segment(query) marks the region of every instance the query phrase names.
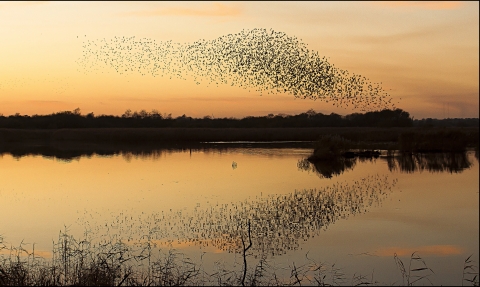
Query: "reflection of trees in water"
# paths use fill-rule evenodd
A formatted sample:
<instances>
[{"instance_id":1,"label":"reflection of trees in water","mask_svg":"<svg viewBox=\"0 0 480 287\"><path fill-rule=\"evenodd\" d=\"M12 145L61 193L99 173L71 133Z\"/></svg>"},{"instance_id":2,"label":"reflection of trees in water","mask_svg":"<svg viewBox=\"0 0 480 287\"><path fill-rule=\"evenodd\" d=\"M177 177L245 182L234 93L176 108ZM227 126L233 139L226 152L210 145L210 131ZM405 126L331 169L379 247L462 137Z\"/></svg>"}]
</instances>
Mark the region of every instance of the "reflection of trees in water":
<instances>
[{"instance_id":1,"label":"reflection of trees in water","mask_svg":"<svg viewBox=\"0 0 480 287\"><path fill-rule=\"evenodd\" d=\"M298 161L297 165L298 169L303 171L314 172L321 178L332 178L333 176L337 176L341 174L345 171L353 168L356 164L357 158L336 157L336 158L325 160L319 160L311 163L308 159L303 159Z\"/></svg>"},{"instance_id":2,"label":"reflection of trees in water","mask_svg":"<svg viewBox=\"0 0 480 287\"><path fill-rule=\"evenodd\" d=\"M442 172L447 171L451 173L458 173L466 169L470 168L472 164L468 158L467 152L461 153L426 153L404 154L384 158L387 162L390 171L400 170L402 172L411 173L426 170L432 172Z\"/></svg>"},{"instance_id":3,"label":"reflection of trees in water","mask_svg":"<svg viewBox=\"0 0 480 287\"><path fill-rule=\"evenodd\" d=\"M219 204L203 207L198 206L191 212L185 210L155 213L148 215L142 215L135 217L122 213L111 223L103 226L95 232L114 232L121 238L135 241L145 235L158 242L184 244L189 245L212 246L223 251L234 252L240 252L242 247L242 238L247 238L247 222L250 221L251 229L252 249L255 255L259 253L274 255L284 254L289 250L296 250L299 246L299 242L313 237L339 219L346 219L351 215L366 212L370 206L380 203L395 184L396 180L390 181L387 176L368 176L351 184L343 183L338 183L320 190L313 189L298 191L284 195L273 195L235 203Z\"/></svg>"},{"instance_id":4,"label":"reflection of trees in water","mask_svg":"<svg viewBox=\"0 0 480 287\"><path fill-rule=\"evenodd\" d=\"M18 159L30 156L41 156L45 158L68 162L75 160L79 160L83 157L90 158L94 156L99 157L109 157L122 156L128 163L133 159L152 160L156 161L170 154L182 152L202 152L205 154L218 154L235 152L244 154L281 157L282 156L290 156L293 154L306 153L301 149L295 149L299 147L305 148L306 143L255 143L253 147L251 143L241 144L210 144L206 143L202 144L189 143L165 144L106 144L91 144L73 143L69 142L67 143L57 144L21 145L23 144L0 145L0 155L9 154Z\"/></svg>"},{"instance_id":5,"label":"reflection of trees in water","mask_svg":"<svg viewBox=\"0 0 480 287\"><path fill-rule=\"evenodd\" d=\"M93 156L104 157L123 156L127 162L133 158L150 159L156 160L166 153L171 153L176 150L170 149L161 149L152 147L148 148L144 147L107 145L103 146L95 145L85 145L65 144L63 145L38 145L26 146L18 145L2 146L0 149L0 154L10 154L15 158L19 158L31 156L41 156L50 159L55 159L60 161L69 162L73 160L78 160L83 157L86 158L90 158Z\"/></svg>"},{"instance_id":6,"label":"reflection of trees in water","mask_svg":"<svg viewBox=\"0 0 480 287\"><path fill-rule=\"evenodd\" d=\"M103 157L110 157L121 156L129 163L132 159L153 160L158 160L166 155L181 152L201 151L205 153L211 152L211 149L207 148L197 147L191 148L179 146L165 147L159 147L155 145L151 146L145 145L141 146L129 145L82 145L67 144L63 145L49 145L27 146L16 145L12 146L2 146L0 149L0 155L6 154L10 154L15 158L19 158L31 156L41 156L50 159L55 159L59 161L70 162L73 160L80 160L80 158ZM227 150L218 148L218 152L224 152Z\"/></svg>"},{"instance_id":7,"label":"reflection of trees in water","mask_svg":"<svg viewBox=\"0 0 480 287\"><path fill-rule=\"evenodd\" d=\"M386 161L390 171L394 171L398 170L405 173L421 172L425 170L431 172L443 172L458 173L471 167L472 163L468 157L468 153L419 153L409 154L403 153L392 156L392 154L381 158ZM375 161L375 158L361 158L363 157L349 158L339 157L331 160L324 160L312 162L306 159L302 159L297 162L298 169L302 171L315 172L321 178L330 178L333 176L337 176L350 169L354 168L358 159L360 162L367 161ZM475 151L475 155L478 161L478 151Z\"/></svg>"}]
</instances>

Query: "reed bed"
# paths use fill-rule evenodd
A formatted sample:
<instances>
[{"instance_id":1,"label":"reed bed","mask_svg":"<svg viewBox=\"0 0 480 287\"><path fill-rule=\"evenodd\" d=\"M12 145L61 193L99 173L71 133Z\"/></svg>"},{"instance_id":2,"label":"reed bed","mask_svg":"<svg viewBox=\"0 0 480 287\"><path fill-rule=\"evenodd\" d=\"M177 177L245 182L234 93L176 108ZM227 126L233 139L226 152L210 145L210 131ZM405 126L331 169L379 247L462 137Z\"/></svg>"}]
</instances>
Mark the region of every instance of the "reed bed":
<instances>
[{"instance_id":1,"label":"reed bed","mask_svg":"<svg viewBox=\"0 0 480 287\"><path fill-rule=\"evenodd\" d=\"M315 160L331 160L336 158L340 156L354 147L354 143L353 142L338 135L327 135L321 137L315 144L313 155L308 159Z\"/></svg>"},{"instance_id":2,"label":"reed bed","mask_svg":"<svg viewBox=\"0 0 480 287\"><path fill-rule=\"evenodd\" d=\"M299 265L293 263L289 266L291 277L279 277L277 271L264 256L248 269L228 270L222 262L218 262L214 272L207 273L201 263L197 264L181 253L173 251L163 253L148 241L133 246L127 245L120 240L94 244L88 240L75 238L66 231L60 231L58 241L54 242L52 251L53 257L49 260L36 255L34 251L28 252L22 242L18 247L7 248L0 238L0 251L8 255L0 255L0 286L206 286L303 286L327 286L340 285L355 286L376 285L380 284L372 275L348 275L338 266L317 262L305 255L309 263ZM413 286L417 284L432 284L430 278L436 274L415 251L406 264L394 253L394 259L401 276L403 286ZM470 255L464 262L461 285L479 286L478 269Z\"/></svg>"},{"instance_id":3,"label":"reed bed","mask_svg":"<svg viewBox=\"0 0 480 287\"><path fill-rule=\"evenodd\" d=\"M0 255L0 286L119 286L123 285L132 286L170 286L197 285L201 282L197 278L200 271L190 260L179 253L170 252L157 257L153 256L151 241L134 246L127 245L120 240L116 240L94 243L87 239L76 239L65 230L60 232L58 241L54 242L51 259L45 259L35 255L35 251L29 252L25 249L23 242L17 247L6 248L4 244L2 248L8 255Z\"/></svg>"},{"instance_id":4,"label":"reed bed","mask_svg":"<svg viewBox=\"0 0 480 287\"><path fill-rule=\"evenodd\" d=\"M468 146L474 146L478 145L478 132L477 134L456 129L441 129L439 130L429 130L421 133L412 131L403 132L399 138L399 143L400 151L405 152L460 152L465 151Z\"/></svg>"},{"instance_id":5,"label":"reed bed","mask_svg":"<svg viewBox=\"0 0 480 287\"><path fill-rule=\"evenodd\" d=\"M370 149L369 155L380 154L372 149L386 149L387 151L398 150L403 153L461 152L465 152L469 146L478 150L479 139L478 138L478 130L464 129L450 129L442 128L440 129L405 129L399 133L397 142L390 138L390 143L384 143L384 148L379 148L379 144L380 138L385 139L384 135L374 139L367 135L361 140L352 140L352 135L342 136L337 133L333 134L322 135L315 143L313 153L309 158L312 162L323 160L321 161L337 159L342 156L354 156L353 149L358 149L363 150L362 153Z\"/></svg>"},{"instance_id":6,"label":"reed bed","mask_svg":"<svg viewBox=\"0 0 480 287\"><path fill-rule=\"evenodd\" d=\"M388 143L398 144L399 139L401 134L410 132L417 134L441 130L446 128L428 128L404 127L382 128L352 127L336 128L329 128L96 128L43 130L13 129L0 129L0 144L24 142L29 143L34 142L43 143L66 142L105 143L130 143L134 144L148 142L164 143L169 142L206 142L229 141L315 141L326 135L337 135L356 143L373 143L377 144ZM448 130L464 132L467 136L467 142L473 146L478 142L478 128L448 128Z\"/></svg>"},{"instance_id":7,"label":"reed bed","mask_svg":"<svg viewBox=\"0 0 480 287\"><path fill-rule=\"evenodd\" d=\"M34 251L29 253L21 242L19 247L11 247L9 255L0 257L0 286L171 286L203 286L208 285L228 286L249 285L253 286L270 285L276 286L299 285L303 282L312 283L312 279L324 285L330 278L334 283L345 280L344 275L338 272L338 268L329 271L327 266L315 263L310 265L292 266L292 279L280 279L272 270L266 259L261 259L257 265L249 269L244 276L242 270L227 270L222 263L217 262L216 272L206 273L200 265L195 264L181 254L171 251L159 257L154 256L155 251L150 244L144 244L140 249L130 247L120 242L109 242L96 246L85 240L78 240L66 233L60 232L58 241L54 244L52 260L47 260L35 255ZM311 277L309 273L315 274Z\"/></svg>"},{"instance_id":8,"label":"reed bed","mask_svg":"<svg viewBox=\"0 0 480 287\"><path fill-rule=\"evenodd\" d=\"M338 134L348 138L355 140L363 137L367 141L396 141L402 128L383 129L379 128L106 128L102 129L74 129L40 130L0 129L0 142L23 142L35 140L41 142L76 142L80 141L85 142L111 142L115 143L164 142L207 142L230 141L316 141L321 135L328 134Z\"/></svg>"}]
</instances>

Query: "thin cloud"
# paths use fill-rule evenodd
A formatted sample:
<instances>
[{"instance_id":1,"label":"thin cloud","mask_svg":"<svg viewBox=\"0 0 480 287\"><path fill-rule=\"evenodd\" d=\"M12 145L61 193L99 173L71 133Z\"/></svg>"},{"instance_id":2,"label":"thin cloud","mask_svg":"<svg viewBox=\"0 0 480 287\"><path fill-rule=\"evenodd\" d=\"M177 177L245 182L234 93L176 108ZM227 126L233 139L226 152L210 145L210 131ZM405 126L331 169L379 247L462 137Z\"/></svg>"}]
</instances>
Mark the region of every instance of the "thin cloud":
<instances>
[{"instance_id":1,"label":"thin cloud","mask_svg":"<svg viewBox=\"0 0 480 287\"><path fill-rule=\"evenodd\" d=\"M377 6L393 8L416 8L428 10L450 10L457 9L463 6L465 4L461 1L380 1L372 3L372 4Z\"/></svg>"},{"instance_id":2,"label":"thin cloud","mask_svg":"<svg viewBox=\"0 0 480 287\"><path fill-rule=\"evenodd\" d=\"M463 253L464 251L463 249L457 246L453 245L432 245L428 246L421 246L413 248L399 247L394 247L382 248L376 251L374 255L381 256L392 256L395 252L399 256L409 256L415 252L422 256L426 255L435 256L445 256L458 255Z\"/></svg>"},{"instance_id":3,"label":"thin cloud","mask_svg":"<svg viewBox=\"0 0 480 287\"><path fill-rule=\"evenodd\" d=\"M394 33L386 35L364 36L355 36L350 38L354 41L366 43L379 44L391 44L403 41L417 39L424 40L428 37L432 37L443 38L448 34L454 34L459 32L457 31L464 29L464 26L471 25L469 21L465 20L466 21L447 22L428 27L420 27L414 30L407 31L398 33Z\"/></svg>"},{"instance_id":4,"label":"thin cloud","mask_svg":"<svg viewBox=\"0 0 480 287\"><path fill-rule=\"evenodd\" d=\"M28 100L24 102L26 102L30 104L69 104L71 103L63 101L49 100Z\"/></svg>"},{"instance_id":5,"label":"thin cloud","mask_svg":"<svg viewBox=\"0 0 480 287\"><path fill-rule=\"evenodd\" d=\"M226 5L221 3L212 3L212 5L206 6L201 8L181 7L174 7L162 8L153 10L132 12L124 14L122 15L127 16L151 17L158 16L189 16L212 17L239 16L243 12L239 7Z\"/></svg>"},{"instance_id":6,"label":"thin cloud","mask_svg":"<svg viewBox=\"0 0 480 287\"><path fill-rule=\"evenodd\" d=\"M283 101L290 102L295 99L289 95L285 96L280 95L276 95L276 97L271 97L265 96L261 97L257 94L254 94L250 96L233 96L225 97L201 96L195 97L191 96L173 97L163 97L159 98L149 97L111 97L108 99L116 101L153 102L211 102L256 102L260 100L269 101L277 101L275 102Z\"/></svg>"},{"instance_id":7,"label":"thin cloud","mask_svg":"<svg viewBox=\"0 0 480 287\"><path fill-rule=\"evenodd\" d=\"M402 41L413 39L421 39L426 36L432 35L434 33L438 33L438 30L434 29L426 29L422 31L411 31L403 33L399 33L395 34L378 36L370 36L352 37L353 40L358 42L372 44L393 44Z\"/></svg>"}]
</instances>

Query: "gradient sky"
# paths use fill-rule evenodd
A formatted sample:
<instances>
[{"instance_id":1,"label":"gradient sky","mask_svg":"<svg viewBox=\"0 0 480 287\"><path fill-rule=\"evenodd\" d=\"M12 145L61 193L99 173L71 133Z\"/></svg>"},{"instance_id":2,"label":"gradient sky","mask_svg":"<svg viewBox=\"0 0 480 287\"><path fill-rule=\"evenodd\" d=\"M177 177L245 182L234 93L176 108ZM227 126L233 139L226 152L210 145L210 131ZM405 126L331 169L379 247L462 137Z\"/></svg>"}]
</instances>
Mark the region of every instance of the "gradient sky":
<instances>
[{"instance_id":1,"label":"gradient sky","mask_svg":"<svg viewBox=\"0 0 480 287\"><path fill-rule=\"evenodd\" d=\"M43 114L80 108L82 113L109 114L121 115L125 110L156 109L162 113L170 113L175 117L184 114L194 117L209 115L216 117L240 117L273 113L297 114L313 108L316 112L347 114L358 111L334 107L329 103L294 98L291 94L270 94L261 96L240 87L196 85L193 81L145 76L135 73L121 75L102 66L103 73L86 73L76 62L82 55L83 41L117 37L135 37L182 43L191 43L200 39L212 40L224 35L238 33L243 29L266 28L298 37L311 49L326 57L335 66L366 77L373 82L381 82L384 89L398 102L397 107L404 109L416 118L479 117L479 2L473 2L269 2L17 2L1 1L0 6L0 113L7 115L17 113L30 115Z\"/></svg>"}]
</instances>

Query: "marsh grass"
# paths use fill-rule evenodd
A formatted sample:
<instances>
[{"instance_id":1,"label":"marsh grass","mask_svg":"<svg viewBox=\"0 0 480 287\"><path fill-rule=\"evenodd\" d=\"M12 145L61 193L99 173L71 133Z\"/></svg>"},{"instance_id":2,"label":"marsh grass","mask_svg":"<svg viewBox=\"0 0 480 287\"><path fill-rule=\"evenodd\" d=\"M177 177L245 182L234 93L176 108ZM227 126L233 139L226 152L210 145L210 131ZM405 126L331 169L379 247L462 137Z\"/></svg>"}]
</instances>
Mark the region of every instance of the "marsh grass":
<instances>
[{"instance_id":1,"label":"marsh grass","mask_svg":"<svg viewBox=\"0 0 480 287\"><path fill-rule=\"evenodd\" d=\"M32 130L0 129L0 143L37 141L42 143L63 142L115 143L182 142L206 142L229 141L314 141L326 130L331 129L313 128L104 128L90 129L85 129Z\"/></svg>"},{"instance_id":2,"label":"marsh grass","mask_svg":"<svg viewBox=\"0 0 480 287\"><path fill-rule=\"evenodd\" d=\"M325 135L319 138L315 143L313 153L308 159L310 161L316 165L322 163L329 166L346 166L350 169L355 163L354 159L358 157L362 159L379 157L380 153L381 152L371 149L372 145L364 142L354 142L341 136L335 134L333 135ZM393 147L387 146L388 150ZM322 170L322 168L317 168L317 170ZM346 168L343 168L342 171Z\"/></svg>"},{"instance_id":3,"label":"marsh grass","mask_svg":"<svg viewBox=\"0 0 480 287\"><path fill-rule=\"evenodd\" d=\"M404 264L402 260L398 257L396 253L394 255L394 259L398 269L401 273L404 286L413 286L417 282L423 280L427 280L432 285L433 285L429 278L432 274L434 274L433 270L429 268L423 259L415 252L413 252L410 257L407 268Z\"/></svg>"},{"instance_id":4,"label":"marsh grass","mask_svg":"<svg viewBox=\"0 0 480 287\"><path fill-rule=\"evenodd\" d=\"M330 134L321 135L318 140L314 142L314 149L312 155L308 158L311 162L322 161L330 161L342 157L352 157L365 155L367 157L378 156L379 152L374 149L382 149L387 151L387 156L390 157L394 155L394 150L398 150L403 154L442 152L465 152L468 147L473 147L476 152L476 156L478 159L478 147L479 143L478 134L478 129L463 129L453 128L427 129L423 128L411 129L404 128L403 130L396 128L397 138L395 139L395 133L393 129L388 131L377 130L378 134L374 136L366 130L364 136L359 138L353 133L349 132L342 134L337 132Z\"/></svg>"},{"instance_id":5,"label":"marsh grass","mask_svg":"<svg viewBox=\"0 0 480 287\"><path fill-rule=\"evenodd\" d=\"M353 143L349 140L342 137L338 135L325 135L320 138L315 144L313 154L309 159L312 160L330 160L338 157L353 148Z\"/></svg>"},{"instance_id":6,"label":"marsh grass","mask_svg":"<svg viewBox=\"0 0 480 287\"><path fill-rule=\"evenodd\" d=\"M444 130L464 132L469 145L474 146L478 141L478 128L450 128L446 129L438 128L397 127L387 128L352 127L312 127L308 128L98 128L42 130L38 129L0 129L0 144L15 143L32 143L51 144L56 142L89 143L131 143L136 144L140 143L191 142L240 141L315 141L325 135L337 135L353 142L358 146L363 146L367 148L384 149L398 149L399 138L401 134L411 133L416 134L433 133Z\"/></svg>"},{"instance_id":7,"label":"marsh grass","mask_svg":"<svg viewBox=\"0 0 480 287\"><path fill-rule=\"evenodd\" d=\"M133 247L126 244L119 240L106 241L93 244L86 239L78 240L66 231L60 232L58 241L53 243L52 258L48 260L35 255L35 251L30 252L25 249L23 242L17 247L11 247L7 256L0 256L0 286L119 286L123 285L134 286L171 286L192 285L199 282L192 280L199 275L199 270L193 262L182 254L173 252L160 256L154 256L151 252L151 245L145 244ZM2 251L7 250L6 246L2 244Z\"/></svg>"},{"instance_id":8,"label":"marsh grass","mask_svg":"<svg viewBox=\"0 0 480 287\"><path fill-rule=\"evenodd\" d=\"M375 279L373 272L369 276L354 274L350 278L340 267L317 262L306 255L307 262L298 266L295 262L284 268L274 267L264 255L250 267L243 265L241 269L237 268L231 269L225 267L225 263L217 261L213 272L209 273L204 270L203 262L195 263L183 254L172 250L165 254L161 253L152 242L147 241L136 245L127 245L119 240L103 241L95 244L85 239L79 240L68 234L68 229L59 232L58 242L53 242L52 259L45 259L35 254L35 249L28 252L23 242L17 247L8 248L0 236L0 271L0 286L186 286L203 286L207 285L230 286L246 285L251 286L332 286L336 285L367 286L379 284ZM429 277L435 274L415 251L410 257L407 266L395 253L394 260L403 278L402 285L411 286L427 281L431 283ZM462 286L466 283L475 286L479 284L477 267L470 255L464 262L462 278ZM291 275L280 277L277 273L286 271Z\"/></svg>"},{"instance_id":9,"label":"marsh grass","mask_svg":"<svg viewBox=\"0 0 480 287\"><path fill-rule=\"evenodd\" d=\"M469 257L465 259L463 268L462 281L462 286L464 286L464 283L467 282L473 286L479 286L479 280L478 275L479 275L478 271L478 267L476 266L474 261L471 259L472 255L469 256Z\"/></svg>"},{"instance_id":10,"label":"marsh grass","mask_svg":"<svg viewBox=\"0 0 480 287\"><path fill-rule=\"evenodd\" d=\"M434 130L422 132L414 131L410 131L401 133L399 139L399 149L403 152L461 152L466 150L468 146L473 146L478 145L478 132L476 136L471 133L456 129L441 129L439 130Z\"/></svg>"}]
</instances>

